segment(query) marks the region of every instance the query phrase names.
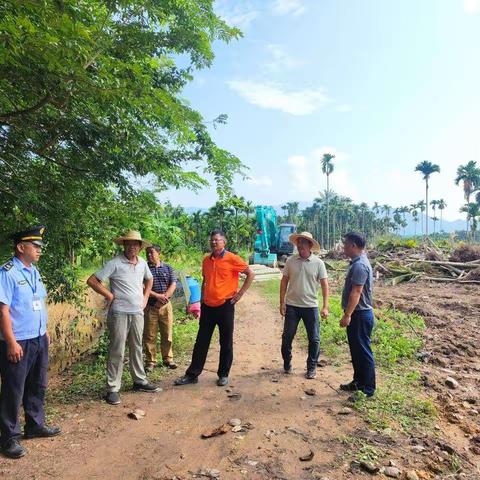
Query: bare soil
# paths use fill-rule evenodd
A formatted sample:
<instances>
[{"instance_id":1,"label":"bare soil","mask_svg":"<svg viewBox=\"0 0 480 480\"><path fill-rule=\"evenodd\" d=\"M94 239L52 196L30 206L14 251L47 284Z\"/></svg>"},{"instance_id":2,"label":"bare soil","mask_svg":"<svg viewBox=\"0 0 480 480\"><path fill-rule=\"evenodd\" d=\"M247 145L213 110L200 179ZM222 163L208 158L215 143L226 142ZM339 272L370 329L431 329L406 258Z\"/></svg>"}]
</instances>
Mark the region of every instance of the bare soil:
<instances>
[{"instance_id":1,"label":"bare soil","mask_svg":"<svg viewBox=\"0 0 480 480\"><path fill-rule=\"evenodd\" d=\"M317 380L305 380L304 373L306 351L297 344L294 351L294 375L283 375L279 348L282 328L280 317L253 287L238 305L236 317L235 357L230 386L221 389L215 385L218 348L212 345L205 371L196 385L173 387L172 381L185 365L162 381L163 392L155 394L122 393L122 405L115 407L99 402L86 402L64 408L58 421L64 432L57 438L23 441L28 450L27 456L15 461L0 457L0 477L11 479L170 479L212 478L233 479L359 479L368 476L352 462L360 445L376 445L386 456L379 461L380 467L392 460L405 472L416 468L421 478L448 478L436 475L426 467L436 446L435 441L424 439L425 453L411 453L411 439L400 436L386 436L370 431L356 410L346 411L346 396L336 391L339 383L351 378L350 365L346 362L336 366L331 364L319 369ZM472 459L474 454L464 449L472 443L461 428L468 418L470 425L479 418L466 412L463 402L478 392L478 331L479 303L471 306L462 322L458 312L450 323L445 315L427 316L429 324L427 347L449 361L446 367L460 382L459 390L451 391L441 384L441 367L429 360L425 365L427 379L439 388L439 395L451 395L464 418L460 424L442 423L448 443ZM409 308L415 288L405 285L394 289L382 288L379 294L380 302L393 302L400 308L400 295L404 295L405 308ZM220 426L237 417L246 428L207 439L200 438L203 432ZM433 308L432 296L442 288L437 285L430 290L427 286L423 294L429 298L418 302L418 308ZM137 408L144 410L147 416L139 421L128 418L127 414ZM450 292L451 297L441 301L452 305L452 312L464 301ZM470 463L471 468L467 476L450 478L477 478L474 464ZM305 394L306 389L315 389L314 395ZM468 298L473 302L475 296L472 289ZM444 335L445 343L439 340L437 335ZM468 349L460 348L468 341ZM470 358L468 350L477 354ZM457 430L462 438L454 438Z\"/></svg>"}]
</instances>

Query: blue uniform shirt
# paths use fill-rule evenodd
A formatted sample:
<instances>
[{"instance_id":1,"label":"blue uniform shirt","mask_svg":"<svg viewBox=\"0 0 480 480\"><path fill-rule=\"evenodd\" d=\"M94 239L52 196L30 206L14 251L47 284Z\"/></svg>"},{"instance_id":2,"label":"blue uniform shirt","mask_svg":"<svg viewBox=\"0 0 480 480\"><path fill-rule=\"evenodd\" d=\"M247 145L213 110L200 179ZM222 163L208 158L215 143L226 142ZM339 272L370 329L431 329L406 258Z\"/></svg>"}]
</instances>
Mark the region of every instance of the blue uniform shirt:
<instances>
[{"instance_id":1,"label":"blue uniform shirt","mask_svg":"<svg viewBox=\"0 0 480 480\"><path fill-rule=\"evenodd\" d=\"M45 302L47 294L39 273L37 268L33 265L28 269L18 258L14 257L11 261L0 267L0 302L10 307L9 309L13 330L16 340L25 340L41 336L46 333L47 313ZM36 306L40 309L34 310L34 302L37 298Z\"/></svg>"}]
</instances>

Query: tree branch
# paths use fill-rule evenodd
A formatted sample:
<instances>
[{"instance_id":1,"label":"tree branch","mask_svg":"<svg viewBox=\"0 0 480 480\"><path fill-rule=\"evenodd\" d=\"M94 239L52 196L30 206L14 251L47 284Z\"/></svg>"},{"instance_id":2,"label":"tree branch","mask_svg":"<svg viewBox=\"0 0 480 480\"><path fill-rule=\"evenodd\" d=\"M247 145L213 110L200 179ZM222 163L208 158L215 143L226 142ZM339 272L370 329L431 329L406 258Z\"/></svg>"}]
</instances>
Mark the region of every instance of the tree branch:
<instances>
[{"instance_id":1,"label":"tree branch","mask_svg":"<svg viewBox=\"0 0 480 480\"><path fill-rule=\"evenodd\" d=\"M12 111L6 113L0 114L0 121L6 121L11 118L16 117L30 113L38 110L48 103L52 99L52 95L48 92L39 102L31 107L25 109Z\"/></svg>"}]
</instances>

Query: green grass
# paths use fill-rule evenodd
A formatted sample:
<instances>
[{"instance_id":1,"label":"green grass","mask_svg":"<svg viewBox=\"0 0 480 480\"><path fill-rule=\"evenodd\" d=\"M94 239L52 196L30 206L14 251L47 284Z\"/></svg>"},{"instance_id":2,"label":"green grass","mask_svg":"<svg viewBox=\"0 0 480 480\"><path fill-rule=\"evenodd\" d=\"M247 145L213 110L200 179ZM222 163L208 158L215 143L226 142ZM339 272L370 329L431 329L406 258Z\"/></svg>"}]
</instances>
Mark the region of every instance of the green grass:
<instances>
[{"instance_id":1,"label":"green grass","mask_svg":"<svg viewBox=\"0 0 480 480\"><path fill-rule=\"evenodd\" d=\"M48 403L52 403L53 410L56 404L73 403L88 400L98 400L104 395L106 378L106 363L108 348L108 335L105 331L91 353L75 364L63 374L69 382L48 391ZM174 346L175 360L181 362L190 356L198 328L198 321L186 315L183 308L175 308L174 317L173 342ZM129 371L128 365L124 365L122 381L122 390L128 390L133 385ZM148 375L151 381L160 381L168 370L162 368L158 368ZM160 352L160 345L158 344L157 352ZM125 353L128 355L128 346Z\"/></svg>"},{"instance_id":2,"label":"green grass","mask_svg":"<svg viewBox=\"0 0 480 480\"><path fill-rule=\"evenodd\" d=\"M421 388L418 371L420 366L414 355L422 346L422 337L425 326L423 319L418 314L406 314L396 310L386 309L375 310L376 321L372 336L372 346L377 366L378 386L374 399L359 398L354 407L363 414L364 418L374 429L381 431L387 428L408 432L419 426L430 426L436 414L433 403L420 395ZM336 363L350 363L346 333L345 329L338 325L343 313L339 295L333 294L330 300L330 314L327 320L321 320L321 349L323 354L329 357ZM275 309L279 307L279 280L270 280L260 283L256 286ZM299 337L306 346L308 340L302 323L299 329Z\"/></svg>"}]
</instances>

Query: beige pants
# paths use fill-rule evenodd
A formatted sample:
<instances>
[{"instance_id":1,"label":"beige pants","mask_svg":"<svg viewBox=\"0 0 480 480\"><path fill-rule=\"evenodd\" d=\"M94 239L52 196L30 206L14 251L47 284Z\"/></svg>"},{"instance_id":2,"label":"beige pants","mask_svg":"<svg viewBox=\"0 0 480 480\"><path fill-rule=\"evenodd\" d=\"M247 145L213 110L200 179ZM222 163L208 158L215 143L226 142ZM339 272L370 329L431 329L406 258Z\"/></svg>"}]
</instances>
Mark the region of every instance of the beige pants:
<instances>
[{"instance_id":1,"label":"beige pants","mask_svg":"<svg viewBox=\"0 0 480 480\"><path fill-rule=\"evenodd\" d=\"M161 347L162 362L167 363L173 361L172 339L173 341L173 309L170 301L159 309L149 306L145 310L145 320L143 340L145 350L146 364L156 364L156 343L158 331L160 329Z\"/></svg>"},{"instance_id":2,"label":"beige pants","mask_svg":"<svg viewBox=\"0 0 480 480\"><path fill-rule=\"evenodd\" d=\"M144 384L148 383L145 373L142 358L142 339L144 319L143 315L115 313L110 312L107 318L107 324L109 335L109 346L107 364L107 392L116 392L120 391L123 368L123 362L126 342L128 342L129 350L129 363L131 375L134 382L138 384Z\"/></svg>"}]
</instances>

